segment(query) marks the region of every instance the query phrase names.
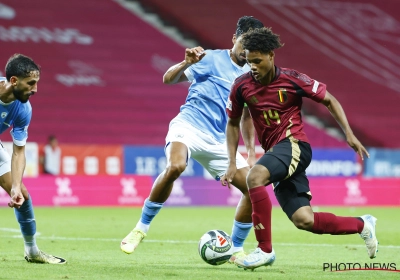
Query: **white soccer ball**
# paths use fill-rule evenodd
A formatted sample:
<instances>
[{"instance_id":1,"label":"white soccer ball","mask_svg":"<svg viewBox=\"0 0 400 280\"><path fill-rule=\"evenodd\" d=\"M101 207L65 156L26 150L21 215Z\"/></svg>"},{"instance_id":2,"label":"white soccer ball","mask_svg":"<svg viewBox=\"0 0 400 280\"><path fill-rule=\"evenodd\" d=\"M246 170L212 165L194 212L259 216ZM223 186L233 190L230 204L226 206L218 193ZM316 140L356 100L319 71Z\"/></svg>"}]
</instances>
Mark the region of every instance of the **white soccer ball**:
<instances>
[{"instance_id":1,"label":"white soccer ball","mask_svg":"<svg viewBox=\"0 0 400 280\"><path fill-rule=\"evenodd\" d=\"M220 265L228 261L232 254L233 246L231 237L225 232L221 230L210 230L203 235L200 239L198 246L198 251L201 258L207 263L213 265Z\"/></svg>"}]
</instances>

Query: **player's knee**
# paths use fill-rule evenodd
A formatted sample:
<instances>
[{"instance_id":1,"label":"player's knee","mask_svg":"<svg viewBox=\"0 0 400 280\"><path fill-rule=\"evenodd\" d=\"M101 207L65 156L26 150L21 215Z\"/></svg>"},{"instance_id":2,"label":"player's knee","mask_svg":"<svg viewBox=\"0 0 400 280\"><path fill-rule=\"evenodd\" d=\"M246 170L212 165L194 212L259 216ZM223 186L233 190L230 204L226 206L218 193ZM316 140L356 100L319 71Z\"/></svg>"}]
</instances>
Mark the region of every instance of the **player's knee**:
<instances>
[{"instance_id":1,"label":"player's knee","mask_svg":"<svg viewBox=\"0 0 400 280\"><path fill-rule=\"evenodd\" d=\"M166 175L172 179L177 179L185 169L186 168L186 164L174 163L167 166L166 171Z\"/></svg>"},{"instance_id":2,"label":"player's knee","mask_svg":"<svg viewBox=\"0 0 400 280\"><path fill-rule=\"evenodd\" d=\"M297 216L293 215L292 220L293 224L299 229L302 230L306 230L308 231L312 229L314 223L314 219L312 215L305 215Z\"/></svg>"},{"instance_id":3,"label":"player's knee","mask_svg":"<svg viewBox=\"0 0 400 280\"><path fill-rule=\"evenodd\" d=\"M250 171L247 176L246 178L246 182L249 189L260 186L264 186L268 184L269 182L269 176L264 175L266 174L261 174L257 172L252 172Z\"/></svg>"}]
</instances>

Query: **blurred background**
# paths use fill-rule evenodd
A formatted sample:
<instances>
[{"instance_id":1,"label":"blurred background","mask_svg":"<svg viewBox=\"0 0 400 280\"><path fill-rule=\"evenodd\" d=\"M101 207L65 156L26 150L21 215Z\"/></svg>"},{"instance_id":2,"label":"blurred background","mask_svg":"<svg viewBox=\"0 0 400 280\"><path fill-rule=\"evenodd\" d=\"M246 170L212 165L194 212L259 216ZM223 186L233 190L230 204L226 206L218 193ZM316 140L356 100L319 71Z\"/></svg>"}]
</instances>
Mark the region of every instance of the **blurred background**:
<instances>
[{"instance_id":1,"label":"blurred background","mask_svg":"<svg viewBox=\"0 0 400 280\"><path fill-rule=\"evenodd\" d=\"M185 101L189 84L167 85L162 84L162 76L170 66L183 60L185 48L200 45L206 49L228 49L232 47L232 39L238 18L245 15L254 16L278 33L285 46L276 51L275 65L296 69L327 85L328 89L342 104L355 134L368 149L371 157L362 162L347 145L340 129L324 106L305 100L303 108L305 128L313 148L313 160L307 172L310 180L314 205L351 206L400 206L400 116L398 105L400 101L400 13L400 2L396 0L213 0L194 1L174 0L84 0L55 1L49 0L0 0L0 76L4 76L4 67L11 54L21 53L31 57L43 68L37 92L30 100L33 108L33 114L26 151L27 163L24 181L35 200L35 205L50 206L141 206L150 191L152 183L165 166L164 144L169 121L179 113L179 108ZM218 205L236 205L240 198L240 192L224 188L209 176L197 162L190 160L184 175L176 181L173 192L166 204L177 206ZM0 138L10 150L12 146L9 132L4 132ZM5 206L10 198L0 187L0 205ZM258 156L263 151L257 146ZM240 151L246 153L242 145Z\"/></svg>"}]
</instances>

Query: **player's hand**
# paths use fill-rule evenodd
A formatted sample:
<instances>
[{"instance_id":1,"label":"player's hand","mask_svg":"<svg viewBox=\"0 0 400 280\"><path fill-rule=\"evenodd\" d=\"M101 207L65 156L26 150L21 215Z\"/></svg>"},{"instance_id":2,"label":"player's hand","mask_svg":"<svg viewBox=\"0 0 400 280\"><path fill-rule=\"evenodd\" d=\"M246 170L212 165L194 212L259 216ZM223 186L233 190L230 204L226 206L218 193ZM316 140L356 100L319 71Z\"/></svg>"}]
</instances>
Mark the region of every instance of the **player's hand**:
<instances>
[{"instance_id":1,"label":"player's hand","mask_svg":"<svg viewBox=\"0 0 400 280\"><path fill-rule=\"evenodd\" d=\"M23 203L24 203L25 199L22 194L21 190L15 190L13 187L11 190L11 196L10 201L8 204L9 207L16 208L20 208Z\"/></svg>"},{"instance_id":2,"label":"player's hand","mask_svg":"<svg viewBox=\"0 0 400 280\"><path fill-rule=\"evenodd\" d=\"M354 135L355 134L348 135L346 140L349 146L360 156L363 161L364 159L364 153L369 159L369 154L366 149L361 143Z\"/></svg>"},{"instance_id":3,"label":"player's hand","mask_svg":"<svg viewBox=\"0 0 400 280\"><path fill-rule=\"evenodd\" d=\"M197 63L199 61L206 55L203 48L199 46L198 47L192 48L186 48L185 53L185 59L186 63L191 64Z\"/></svg>"},{"instance_id":4,"label":"player's hand","mask_svg":"<svg viewBox=\"0 0 400 280\"><path fill-rule=\"evenodd\" d=\"M226 172L221 178L221 183L223 186L227 186L230 190L231 186L231 183L236 173L237 169L236 164L230 164L227 171Z\"/></svg>"}]
</instances>

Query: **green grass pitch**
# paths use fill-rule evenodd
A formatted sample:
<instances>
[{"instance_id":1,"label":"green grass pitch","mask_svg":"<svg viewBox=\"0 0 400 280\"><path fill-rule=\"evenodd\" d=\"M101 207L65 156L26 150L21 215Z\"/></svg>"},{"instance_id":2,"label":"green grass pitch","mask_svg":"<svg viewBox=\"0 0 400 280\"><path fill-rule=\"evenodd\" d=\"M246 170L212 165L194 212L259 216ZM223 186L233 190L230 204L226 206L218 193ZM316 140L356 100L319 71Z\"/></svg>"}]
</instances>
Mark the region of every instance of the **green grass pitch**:
<instances>
[{"instance_id":1,"label":"green grass pitch","mask_svg":"<svg viewBox=\"0 0 400 280\"><path fill-rule=\"evenodd\" d=\"M296 229L279 207L273 209L273 244L277 258L273 266L259 268L254 271L245 271L232 265L211 266L202 261L197 251L197 244L201 235L211 229L222 229L230 234L235 208L200 207L178 208L165 207L154 220L147 237L132 255L124 254L119 247L120 240L135 226L140 214L141 208L35 208L38 232L37 243L42 250L48 253L61 256L68 260L68 264L62 266L34 264L27 263L23 257L23 243L12 209L0 207L0 279L230 279L378 279L400 279L400 273L384 271L357 271L337 272L323 271L323 263L381 263L394 263L400 271L400 208L319 208L318 211L330 212L344 216L358 216L369 213L377 217L377 235L380 242L378 257L372 260L368 258L363 240L357 235L316 235ZM245 244L245 250L250 251L256 247L256 241L252 230Z\"/></svg>"}]
</instances>

